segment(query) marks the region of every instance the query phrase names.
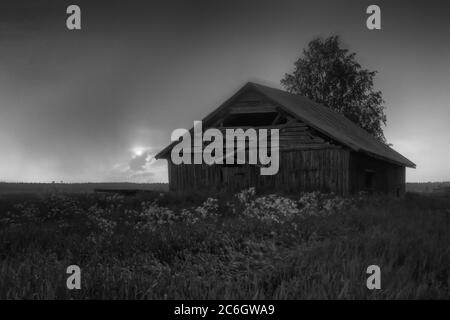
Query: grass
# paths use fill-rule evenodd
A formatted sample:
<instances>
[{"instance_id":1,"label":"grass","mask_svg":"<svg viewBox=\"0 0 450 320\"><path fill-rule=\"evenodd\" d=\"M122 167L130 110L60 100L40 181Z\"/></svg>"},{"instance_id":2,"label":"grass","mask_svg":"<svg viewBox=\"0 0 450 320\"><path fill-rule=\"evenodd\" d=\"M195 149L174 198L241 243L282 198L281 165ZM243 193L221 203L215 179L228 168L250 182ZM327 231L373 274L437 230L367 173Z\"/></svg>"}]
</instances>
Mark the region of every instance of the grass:
<instances>
[{"instance_id":1,"label":"grass","mask_svg":"<svg viewBox=\"0 0 450 320\"><path fill-rule=\"evenodd\" d=\"M0 197L0 299L449 299L450 232L450 199L411 194L401 200L378 197L367 198L325 214L309 214L309 209L302 211L308 213L281 221L259 218L250 214L236 199L225 196L219 198L215 210L201 205L204 199L198 196L180 196L169 194L148 193L126 198L92 194L60 195L11 195ZM82 271L82 290L68 290L66 286L66 268L72 264L79 265ZM366 286L366 268L373 264L381 267L381 290L368 290ZM194 218L190 221L175 213L188 207ZM153 218L160 210L164 215ZM206 215L197 215L206 210Z\"/></svg>"}]
</instances>

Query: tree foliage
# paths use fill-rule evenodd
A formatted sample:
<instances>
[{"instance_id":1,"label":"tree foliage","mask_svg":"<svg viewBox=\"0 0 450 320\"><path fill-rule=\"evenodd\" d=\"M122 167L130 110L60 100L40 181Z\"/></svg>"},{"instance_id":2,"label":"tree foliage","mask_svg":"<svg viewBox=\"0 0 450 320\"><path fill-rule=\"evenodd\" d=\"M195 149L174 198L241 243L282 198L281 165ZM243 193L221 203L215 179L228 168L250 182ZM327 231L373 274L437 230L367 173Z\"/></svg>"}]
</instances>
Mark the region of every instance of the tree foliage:
<instances>
[{"instance_id":1,"label":"tree foliage","mask_svg":"<svg viewBox=\"0 0 450 320\"><path fill-rule=\"evenodd\" d=\"M303 51L303 55L295 62L295 68L293 72L285 75L281 82L282 86L289 92L301 95L341 113L381 141L386 142L382 128L386 123L386 116L384 112L384 102L381 92L374 90L373 83L376 72L362 68L355 58L356 53L350 53L348 49L341 48L339 36L333 36L325 39L319 38L313 39Z\"/></svg>"}]
</instances>

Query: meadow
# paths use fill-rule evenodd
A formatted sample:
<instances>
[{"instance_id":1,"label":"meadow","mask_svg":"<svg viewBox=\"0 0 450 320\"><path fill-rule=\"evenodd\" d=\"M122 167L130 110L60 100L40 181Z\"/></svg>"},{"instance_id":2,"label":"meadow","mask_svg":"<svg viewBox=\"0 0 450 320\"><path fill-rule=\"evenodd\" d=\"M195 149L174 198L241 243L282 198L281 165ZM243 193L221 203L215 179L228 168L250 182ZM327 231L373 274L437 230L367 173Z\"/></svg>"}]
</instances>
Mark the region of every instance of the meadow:
<instances>
[{"instance_id":1,"label":"meadow","mask_svg":"<svg viewBox=\"0 0 450 320\"><path fill-rule=\"evenodd\" d=\"M167 192L150 191L130 196L112 194L55 192L36 194L0 194L0 299L449 299L450 268L450 198L409 193L403 200L362 194L346 198L316 192L293 195L256 194L252 188L233 195L178 195ZM66 268L73 263L81 267L81 290L68 290L66 286ZM381 290L368 290L366 286L366 268L373 264L381 267Z\"/></svg>"}]
</instances>

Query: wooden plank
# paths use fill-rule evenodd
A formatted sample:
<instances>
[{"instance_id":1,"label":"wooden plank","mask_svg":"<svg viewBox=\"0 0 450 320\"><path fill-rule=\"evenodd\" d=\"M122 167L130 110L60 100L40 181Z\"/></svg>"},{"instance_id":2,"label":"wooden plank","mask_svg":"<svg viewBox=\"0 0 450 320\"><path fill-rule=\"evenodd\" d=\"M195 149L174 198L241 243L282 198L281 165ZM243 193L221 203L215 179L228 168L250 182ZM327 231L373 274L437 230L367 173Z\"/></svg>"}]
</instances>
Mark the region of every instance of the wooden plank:
<instances>
[{"instance_id":1,"label":"wooden plank","mask_svg":"<svg viewBox=\"0 0 450 320\"><path fill-rule=\"evenodd\" d=\"M277 112L277 108L275 106L269 105L260 105L256 106L234 106L230 108L229 113L230 114L244 114L263 113L272 113Z\"/></svg>"}]
</instances>

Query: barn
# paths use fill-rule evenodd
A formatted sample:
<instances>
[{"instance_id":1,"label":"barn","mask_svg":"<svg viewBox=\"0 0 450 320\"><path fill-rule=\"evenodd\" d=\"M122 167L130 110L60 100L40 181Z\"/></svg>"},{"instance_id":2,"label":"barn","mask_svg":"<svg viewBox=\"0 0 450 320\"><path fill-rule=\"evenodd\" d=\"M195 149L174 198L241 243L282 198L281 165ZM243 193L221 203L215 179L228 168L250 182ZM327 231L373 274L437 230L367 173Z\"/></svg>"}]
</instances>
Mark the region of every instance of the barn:
<instances>
[{"instance_id":1,"label":"barn","mask_svg":"<svg viewBox=\"0 0 450 320\"><path fill-rule=\"evenodd\" d=\"M388 146L379 141L341 114L314 102L304 97L259 84L249 82L226 101L202 120L204 130L208 128L215 128L222 130L229 128L275 128L279 129L279 172L274 175L261 175L257 165L244 164L240 165L216 164L174 164L171 160L171 151L176 142L170 144L156 155L156 159L164 159L168 161L169 187L171 191L181 192L200 191L238 191L252 186L262 191L279 191L294 193L315 191L330 192L345 195L361 191L375 192L395 196L402 196L405 191L405 167L415 168L415 164Z\"/></svg>"}]
</instances>

